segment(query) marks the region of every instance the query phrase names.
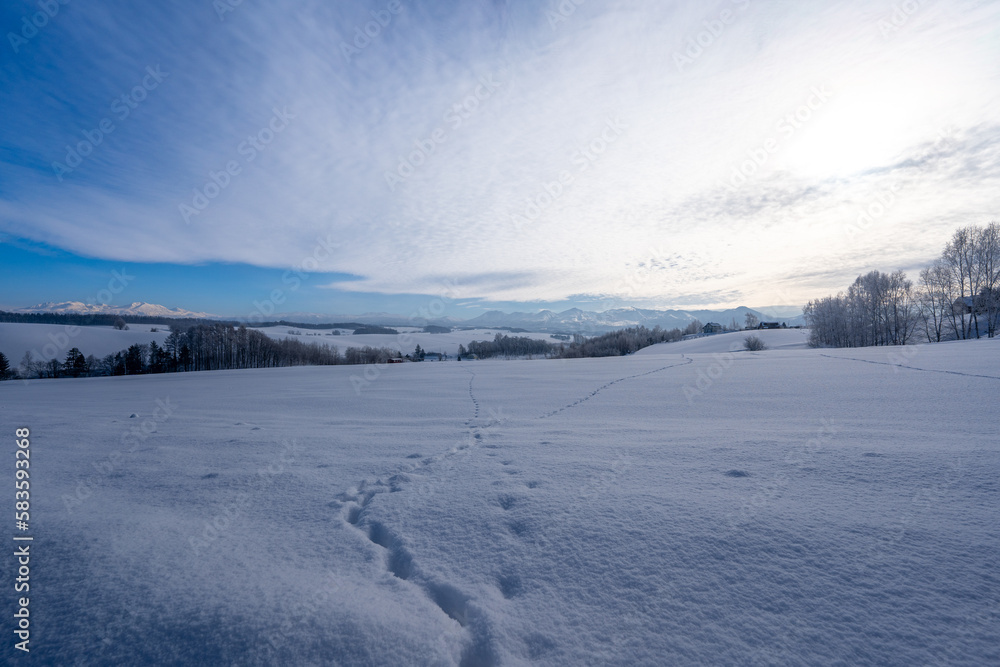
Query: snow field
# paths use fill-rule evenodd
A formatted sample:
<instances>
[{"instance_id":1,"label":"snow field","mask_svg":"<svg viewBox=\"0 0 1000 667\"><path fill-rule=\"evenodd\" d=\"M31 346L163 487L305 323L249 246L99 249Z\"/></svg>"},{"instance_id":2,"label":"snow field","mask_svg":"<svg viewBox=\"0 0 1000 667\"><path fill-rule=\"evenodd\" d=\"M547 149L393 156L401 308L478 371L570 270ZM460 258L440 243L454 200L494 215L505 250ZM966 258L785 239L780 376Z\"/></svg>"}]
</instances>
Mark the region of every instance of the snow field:
<instances>
[{"instance_id":1,"label":"snow field","mask_svg":"<svg viewBox=\"0 0 1000 667\"><path fill-rule=\"evenodd\" d=\"M644 348L634 353L640 355L659 354L666 353L670 354L721 353L744 350L744 340L750 336L756 336L764 342L770 350L779 349L806 349L809 335L809 329L773 329L722 333L670 343L663 343Z\"/></svg>"},{"instance_id":2,"label":"snow field","mask_svg":"<svg viewBox=\"0 0 1000 667\"><path fill-rule=\"evenodd\" d=\"M78 347L84 355L93 355L98 358L121 351L136 343L145 344L154 340L161 346L169 334L169 327L141 325L131 325L129 330L117 330L110 326L83 326L75 327L63 325L41 324L0 323L0 351L7 356L12 366L17 366L26 352L31 351L35 359L57 359L62 362L70 348ZM157 328L158 332L150 332L150 328Z\"/></svg>"},{"instance_id":3,"label":"snow field","mask_svg":"<svg viewBox=\"0 0 1000 667\"><path fill-rule=\"evenodd\" d=\"M715 337L658 346L663 352L604 359L458 362L388 366L356 392L358 367L304 368L2 383L0 401L6 427L31 426L40 582L34 600L42 661L183 663L298 664L987 664L999 661L1000 448L993 425L1000 365L997 340L897 349L829 350L774 349L758 353L670 352Z\"/></svg>"}]
</instances>

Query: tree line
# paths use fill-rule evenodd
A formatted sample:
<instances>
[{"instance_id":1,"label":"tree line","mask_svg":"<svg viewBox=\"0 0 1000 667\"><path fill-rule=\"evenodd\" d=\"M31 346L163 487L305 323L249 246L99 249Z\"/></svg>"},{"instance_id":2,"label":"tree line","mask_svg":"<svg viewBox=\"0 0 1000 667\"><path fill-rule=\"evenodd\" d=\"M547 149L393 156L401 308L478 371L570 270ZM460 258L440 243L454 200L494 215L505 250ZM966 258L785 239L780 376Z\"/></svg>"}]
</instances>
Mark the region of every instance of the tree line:
<instances>
[{"instance_id":1,"label":"tree line","mask_svg":"<svg viewBox=\"0 0 1000 667\"><path fill-rule=\"evenodd\" d=\"M549 356L557 349L555 345L544 340L527 337L508 336L504 334L496 333L493 341L471 341L468 346L459 345L458 358L474 355L478 358L486 358L497 357L510 358L540 356Z\"/></svg>"},{"instance_id":2,"label":"tree line","mask_svg":"<svg viewBox=\"0 0 1000 667\"><path fill-rule=\"evenodd\" d=\"M702 324L695 319L683 330L677 328L666 330L658 326L651 329L644 326L629 327L589 338L574 333L572 342L555 344L544 340L527 337L513 337L497 333L492 341L473 341L467 346L459 345L458 358L474 355L479 358L513 358L539 356L561 358L571 358L623 356L654 344L679 341L684 335L701 332Z\"/></svg>"},{"instance_id":3,"label":"tree line","mask_svg":"<svg viewBox=\"0 0 1000 667\"><path fill-rule=\"evenodd\" d=\"M37 312L18 313L0 310L0 323L28 323L76 326L116 326L120 321L124 321L120 314L112 313L59 313ZM263 328L281 326L297 327L304 329L341 329L355 331L370 326L362 323L354 322L328 323L300 323L282 320L251 323L254 328ZM160 316L128 314L128 318L133 324L175 326L185 328L206 322L204 318L176 318ZM214 320L212 321L237 327L242 324L238 320ZM384 327L389 331L395 331Z\"/></svg>"},{"instance_id":4,"label":"tree line","mask_svg":"<svg viewBox=\"0 0 1000 667\"><path fill-rule=\"evenodd\" d=\"M18 313L0 310L0 323L24 323L47 324L74 326L113 326L121 319L121 315L114 313L52 313L40 312ZM187 327L204 321L197 318L172 318L159 316L129 315L129 320L136 324L143 324ZM223 322L230 324L239 324L236 322Z\"/></svg>"},{"instance_id":5,"label":"tree line","mask_svg":"<svg viewBox=\"0 0 1000 667\"><path fill-rule=\"evenodd\" d=\"M683 330L676 328L665 330L658 326L650 329L644 326L629 327L584 340L575 340L567 346L560 346L559 357L564 358L623 356L654 344L679 341L686 333L698 333L701 329L702 324L695 319Z\"/></svg>"},{"instance_id":6,"label":"tree line","mask_svg":"<svg viewBox=\"0 0 1000 667\"><path fill-rule=\"evenodd\" d=\"M855 347L885 345L904 345L920 334L929 342L995 336L1000 328L1000 224L993 222L983 227L972 225L956 230L937 259L920 271L916 286L901 270L888 275L876 270L857 278L847 291L808 302L805 317L811 329L809 344L815 347Z\"/></svg>"},{"instance_id":7,"label":"tree line","mask_svg":"<svg viewBox=\"0 0 1000 667\"><path fill-rule=\"evenodd\" d=\"M307 343L293 339L276 339L256 330L219 323L200 323L184 328L173 326L162 347L155 341L145 344L135 343L128 348L99 359L92 355L86 356L76 346L67 352L66 359L37 360L27 351L18 368L11 368L9 360L0 353L0 379L110 376L193 371L285 367L291 366L377 363L400 355L397 351L386 348L348 348L343 356L336 347L323 343Z\"/></svg>"}]
</instances>

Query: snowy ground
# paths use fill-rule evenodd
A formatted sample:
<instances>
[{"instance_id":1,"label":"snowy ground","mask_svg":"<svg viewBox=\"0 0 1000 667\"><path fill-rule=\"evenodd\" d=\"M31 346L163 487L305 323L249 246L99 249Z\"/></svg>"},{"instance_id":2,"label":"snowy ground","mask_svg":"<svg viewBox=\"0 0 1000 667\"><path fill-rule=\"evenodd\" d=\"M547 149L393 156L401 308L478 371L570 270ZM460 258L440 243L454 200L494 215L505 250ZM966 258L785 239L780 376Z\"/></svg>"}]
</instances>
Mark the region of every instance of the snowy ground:
<instances>
[{"instance_id":1,"label":"snowy ground","mask_svg":"<svg viewBox=\"0 0 1000 667\"><path fill-rule=\"evenodd\" d=\"M764 342L769 350L782 349L804 349L808 348L809 329L773 329L722 333L670 343L659 344L637 351L637 355L656 355L668 352L677 354L714 353L725 353L743 350L745 339L750 336L755 336Z\"/></svg>"},{"instance_id":2,"label":"snowy ground","mask_svg":"<svg viewBox=\"0 0 1000 667\"><path fill-rule=\"evenodd\" d=\"M18 365L26 352L31 351L35 359L47 360L54 358L63 361L71 347L78 347L85 356L93 355L99 359L106 355L121 351L136 343L145 344L154 340L161 346L169 334L169 327L153 325L129 325L129 330L117 330L110 326L83 326L75 327L63 325L44 324L0 323L0 351L6 355L13 366ZM159 331L151 332L154 328Z\"/></svg>"},{"instance_id":3,"label":"snowy ground","mask_svg":"<svg viewBox=\"0 0 1000 667\"><path fill-rule=\"evenodd\" d=\"M1000 341L859 350L780 349L731 353L724 336L659 346L626 358L407 364L376 368L334 367L0 383L2 429L32 428L32 654L37 664L646 664L800 665L805 664L998 664L1000 655L1000 454L996 425ZM13 558L2 559L4 580L13 581ZM689 348L706 340L723 347L697 352Z\"/></svg>"}]
</instances>

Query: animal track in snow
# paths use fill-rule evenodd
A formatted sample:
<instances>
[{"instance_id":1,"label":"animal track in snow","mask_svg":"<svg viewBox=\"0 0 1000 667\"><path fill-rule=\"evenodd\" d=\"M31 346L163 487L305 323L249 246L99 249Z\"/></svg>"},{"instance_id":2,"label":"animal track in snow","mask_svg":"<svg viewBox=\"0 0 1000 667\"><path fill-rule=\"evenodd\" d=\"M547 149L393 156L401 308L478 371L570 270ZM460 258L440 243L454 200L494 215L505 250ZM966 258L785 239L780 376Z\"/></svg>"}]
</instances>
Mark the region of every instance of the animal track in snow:
<instances>
[{"instance_id":1,"label":"animal track in snow","mask_svg":"<svg viewBox=\"0 0 1000 667\"><path fill-rule=\"evenodd\" d=\"M517 503L518 499L514 496L510 494L500 494L497 501L501 508L505 510L509 510Z\"/></svg>"},{"instance_id":2,"label":"animal track in snow","mask_svg":"<svg viewBox=\"0 0 1000 667\"><path fill-rule=\"evenodd\" d=\"M929 369L893 363L847 357L834 355L820 354L820 356L833 359L849 360L871 364L889 366L895 368L903 368L917 371L957 375L961 376L1000 380L1000 377L995 376L985 375L938 369Z\"/></svg>"},{"instance_id":3,"label":"animal track in snow","mask_svg":"<svg viewBox=\"0 0 1000 667\"><path fill-rule=\"evenodd\" d=\"M520 575L515 574L500 575L497 580L498 587L505 599L510 599L518 596L522 594L524 589Z\"/></svg>"},{"instance_id":4,"label":"animal track in snow","mask_svg":"<svg viewBox=\"0 0 1000 667\"><path fill-rule=\"evenodd\" d=\"M522 537L526 535L531 531L531 527L528 522L521 520L516 520L508 523L507 526L511 533L519 537Z\"/></svg>"},{"instance_id":5,"label":"animal track in snow","mask_svg":"<svg viewBox=\"0 0 1000 667\"><path fill-rule=\"evenodd\" d=\"M605 383L586 396L578 400L539 417L536 419L544 419L555 415L563 411L576 406L591 399L604 390L618 383L628 380L633 379L660 372L667 369L692 363L693 358L687 358L682 362L665 366L641 373L624 377Z\"/></svg>"},{"instance_id":6,"label":"animal track in snow","mask_svg":"<svg viewBox=\"0 0 1000 667\"><path fill-rule=\"evenodd\" d=\"M403 491L413 480L411 473L421 472L434 464L443 462L459 453L471 451L474 445L482 446L483 436L480 428L474 425L480 416L479 402L473 391L474 372L470 371L471 375L469 383L469 395L474 407L474 416L468 423L467 438L440 455L424 457L417 452L405 458L418 461L382 479L361 481L354 487L337 495L330 506L341 509L341 518L369 541L384 550L384 564L387 573L416 587L447 616L455 621L469 633L469 639L462 653L460 665L494 665L497 661L492 630L487 619L470 605L471 597L451 583L436 581L420 572L403 539L382 522L366 518L365 510L379 493Z\"/></svg>"}]
</instances>

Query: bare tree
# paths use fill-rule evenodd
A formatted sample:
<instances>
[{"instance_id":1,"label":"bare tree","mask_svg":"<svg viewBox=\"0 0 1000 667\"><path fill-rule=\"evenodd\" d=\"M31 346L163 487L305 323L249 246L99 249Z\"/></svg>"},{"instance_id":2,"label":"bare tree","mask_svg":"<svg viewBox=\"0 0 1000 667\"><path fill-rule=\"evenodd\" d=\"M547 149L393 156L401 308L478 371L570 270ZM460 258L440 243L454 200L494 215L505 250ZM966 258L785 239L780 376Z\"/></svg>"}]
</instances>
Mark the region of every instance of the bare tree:
<instances>
[{"instance_id":1,"label":"bare tree","mask_svg":"<svg viewBox=\"0 0 1000 667\"><path fill-rule=\"evenodd\" d=\"M856 279L846 293L809 302L804 313L811 327L810 345L818 346L906 345L917 328L922 328L928 342L937 342L949 337L958 339L979 338L984 330L992 338L1000 329L1000 224L992 222L985 227L967 226L955 231L938 260L921 271L917 290L901 270L888 275L875 270Z\"/></svg>"},{"instance_id":2,"label":"bare tree","mask_svg":"<svg viewBox=\"0 0 1000 667\"><path fill-rule=\"evenodd\" d=\"M980 232L974 225L957 229L943 251L942 260L949 268L958 289L958 303L961 326L958 337L965 339L970 338L975 334L978 338L978 319L974 306L974 298L979 292L981 276L977 259L977 238ZM967 309L970 316L969 321L965 317Z\"/></svg>"},{"instance_id":3,"label":"bare tree","mask_svg":"<svg viewBox=\"0 0 1000 667\"><path fill-rule=\"evenodd\" d=\"M956 315L954 307L955 293L953 277L947 266L939 261L934 264L921 270L919 275L920 283L918 294L919 312L924 332L929 342L941 342L945 324L950 319L954 324Z\"/></svg>"},{"instance_id":4,"label":"bare tree","mask_svg":"<svg viewBox=\"0 0 1000 667\"><path fill-rule=\"evenodd\" d=\"M46 372L46 366L45 362L34 360L33 356L31 352L25 352L20 363L20 373L23 378L43 378Z\"/></svg>"},{"instance_id":5,"label":"bare tree","mask_svg":"<svg viewBox=\"0 0 1000 667\"><path fill-rule=\"evenodd\" d=\"M917 306L912 283L901 270L889 275L874 271L858 277L845 294L809 302L804 312L811 328L810 345L817 346L854 347L878 345L905 345L912 336L917 320Z\"/></svg>"},{"instance_id":6,"label":"bare tree","mask_svg":"<svg viewBox=\"0 0 1000 667\"><path fill-rule=\"evenodd\" d=\"M973 305L974 310L978 309L986 319L987 336L991 338L995 336L1000 322L1000 224L994 221L979 231L977 241L977 250L976 254L981 278L981 285Z\"/></svg>"},{"instance_id":7,"label":"bare tree","mask_svg":"<svg viewBox=\"0 0 1000 667\"><path fill-rule=\"evenodd\" d=\"M830 296L809 302L804 309L804 315L810 326L810 332L809 345L813 347L848 347L852 345L852 340L849 334L849 326L847 300L845 294L841 293L836 296Z\"/></svg>"}]
</instances>

